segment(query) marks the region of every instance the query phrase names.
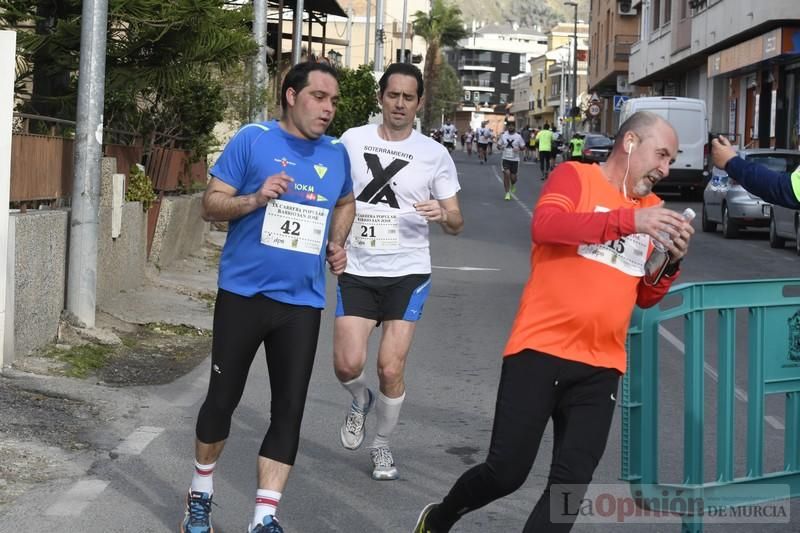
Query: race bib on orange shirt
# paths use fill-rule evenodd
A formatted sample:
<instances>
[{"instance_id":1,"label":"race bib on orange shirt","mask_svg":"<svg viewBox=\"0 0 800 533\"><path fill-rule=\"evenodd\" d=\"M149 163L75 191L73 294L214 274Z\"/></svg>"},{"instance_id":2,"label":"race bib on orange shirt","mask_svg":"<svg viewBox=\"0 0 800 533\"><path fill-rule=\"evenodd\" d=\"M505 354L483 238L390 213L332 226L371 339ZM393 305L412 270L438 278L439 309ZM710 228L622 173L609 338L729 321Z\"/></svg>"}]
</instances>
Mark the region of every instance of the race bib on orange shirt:
<instances>
[{"instance_id":1,"label":"race bib on orange shirt","mask_svg":"<svg viewBox=\"0 0 800 533\"><path fill-rule=\"evenodd\" d=\"M590 260L605 264L631 276L642 277L645 273L645 265L651 237L645 234L633 234L598 244L585 244L578 246L578 255ZM606 212L610 209L599 206L594 209L599 212Z\"/></svg>"}]
</instances>

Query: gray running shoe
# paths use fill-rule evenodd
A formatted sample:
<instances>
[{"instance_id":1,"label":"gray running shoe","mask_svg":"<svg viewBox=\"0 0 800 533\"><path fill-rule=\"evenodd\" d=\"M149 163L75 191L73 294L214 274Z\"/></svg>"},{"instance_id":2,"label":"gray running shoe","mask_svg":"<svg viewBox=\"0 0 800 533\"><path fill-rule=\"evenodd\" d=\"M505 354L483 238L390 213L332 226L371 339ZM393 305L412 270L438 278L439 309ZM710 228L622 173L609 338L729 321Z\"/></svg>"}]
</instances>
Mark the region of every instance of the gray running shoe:
<instances>
[{"instance_id":1,"label":"gray running shoe","mask_svg":"<svg viewBox=\"0 0 800 533\"><path fill-rule=\"evenodd\" d=\"M394 480L398 478L398 472L395 466L392 453L388 446L381 446L370 450L373 467L372 478L376 480Z\"/></svg>"},{"instance_id":2,"label":"gray running shoe","mask_svg":"<svg viewBox=\"0 0 800 533\"><path fill-rule=\"evenodd\" d=\"M364 426L367 415L374 404L375 398L372 391L368 388L368 394L369 400L367 405L364 409L357 405L354 400L351 404L350 409L340 429L340 437L342 446L347 449L354 450L360 447L364 439Z\"/></svg>"}]
</instances>

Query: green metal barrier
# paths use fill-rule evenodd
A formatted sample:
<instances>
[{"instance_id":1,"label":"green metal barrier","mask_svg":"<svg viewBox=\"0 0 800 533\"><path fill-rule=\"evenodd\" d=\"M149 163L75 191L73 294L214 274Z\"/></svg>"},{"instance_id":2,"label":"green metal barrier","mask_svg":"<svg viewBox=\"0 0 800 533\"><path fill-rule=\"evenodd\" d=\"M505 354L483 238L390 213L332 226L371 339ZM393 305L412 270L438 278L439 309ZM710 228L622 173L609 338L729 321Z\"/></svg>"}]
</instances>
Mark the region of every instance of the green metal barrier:
<instances>
[{"instance_id":1,"label":"green metal barrier","mask_svg":"<svg viewBox=\"0 0 800 533\"><path fill-rule=\"evenodd\" d=\"M717 282L677 285L669 292L668 301L678 300L675 307L659 306L634 311L628 338L628 370L622 385L622 445L621 478L631 483L632 492L641 496L637 503L650 511L680 513L685 533L700 533L703 529L702 514L663 508L673 495L696 501L728 502L732 505L752 505L775 499L772 494L759 494L759 486L780 484L788 486L788 497L800 497L800 279ZM684 447L683 484L660 483L658 470L659 415L658 390L659 328L662 321L684 316L685 375L684 396ZM736 309L747 309L748 376L746 476L734 478L734 430ZM765 397L771 394L785 394L785 421L784 471L763 472ZM706 420L704 408L704 332L706 311L716 311L718 322L718 375L717 420ZM716 473L714 482L704 482L703 432L708 422L716 424ZM742 492L753 495L747 502L742 500Z\"/></svg>"}]
</instances>

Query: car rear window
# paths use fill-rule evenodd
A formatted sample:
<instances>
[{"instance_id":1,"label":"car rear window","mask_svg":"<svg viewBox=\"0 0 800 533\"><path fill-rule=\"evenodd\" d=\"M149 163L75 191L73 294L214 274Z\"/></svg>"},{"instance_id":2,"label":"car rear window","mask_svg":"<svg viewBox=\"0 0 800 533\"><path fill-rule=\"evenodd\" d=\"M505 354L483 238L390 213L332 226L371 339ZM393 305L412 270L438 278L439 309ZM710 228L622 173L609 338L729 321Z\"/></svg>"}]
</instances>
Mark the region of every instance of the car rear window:
<instances>
[{"instance_id":1,"label":"car rear window","mask_svg":"<svg viewBox=\"0 0 800 533\"><path fill-rule=\"evenodd\" d=\"M771 170L778 172L790 172L800 166L800 156L783 155L775 154L755 154L748 157L747 159L765 166Z\"/></svg>"}]
</instances>

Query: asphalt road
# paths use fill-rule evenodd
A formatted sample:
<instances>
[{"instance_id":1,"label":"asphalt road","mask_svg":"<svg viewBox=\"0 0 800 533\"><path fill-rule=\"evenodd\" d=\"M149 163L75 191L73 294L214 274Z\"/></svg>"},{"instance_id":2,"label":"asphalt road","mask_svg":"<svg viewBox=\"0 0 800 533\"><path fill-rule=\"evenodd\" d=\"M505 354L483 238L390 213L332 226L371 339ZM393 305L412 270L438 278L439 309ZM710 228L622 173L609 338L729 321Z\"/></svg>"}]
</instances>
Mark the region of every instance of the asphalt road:
<instances>
[{"instance_id":1,"label":"asphalt road","mask_svg":"<svg viewBox=\"0 0 800 533\"><path fill-rule=\"evenodd\" d=\"M442 497L460 473L485 457L490 436L502 351L528 271L531 210L542 184L536 166L523 163L516 198L504 202L497 153L487 166L456 152L462 188L460 199L467 227L459 237L446 236L437 228L432 231L433 288L408 361L407 397L392 445L401 478L393 482L371 481L368 450L346 451L339 444L338 431L350 398L334 378L331 365L332 313L325 311L316 364L306 408L300 452L278 512L286 532L409 532L424 504ZM204 365L170 385L141 389L140 428L105 460L98 461L82 476L31 491L17 502L0 523L0 531L17 533L38 531L93 532L175 532L183 514L183 498L191 476L195 416L204 395L208 369ZM258 356L232 428L232 435L215 474L215 504L212 515L216 533L244 532L251 517L255 486L255 457L267 424L268 386L263 358ZM796 277L800 260L791 250L770 250L763 230L730 242L717 234L702 234L696 222L697 232L683 270L683 282ZM661 473L678 482L682 468L682 371L679 322L662 341L661 388L665 418L662 428ZM552 441L548 431L526 485L516 493L465 517L454 531L490 533L520 531L546 480ZM767 409L765 467L781 466L784 417L782 401L769 401ZM616 415L605 455L595 475L595 483L620 485L620 426ZM662 519L616 526L579 521L573 532L678 532L678 521ZM800 502L790 506L795 518L788 524L708 525L705 531L727 533L800 531ZM715 360L711 357L706 379L708 425L716 420L713 371ZM667 206L680 211L688 205L700 214L700 204L666 196ZM737 362L737 387L747 390L746 362ZM737 458L743 457L745 422L737 422ZM713 434L708 435L707 477L713 477ZM373 343L368 373L372 386L377 386ZM746 401L737 399L737 417L745 413ZM373 438L374 420L367 419L367 439ZM333 284L329 282L329 300L333 298ZM715 340L713 326L706 333Z\"/></svg>"}]
</instances>

